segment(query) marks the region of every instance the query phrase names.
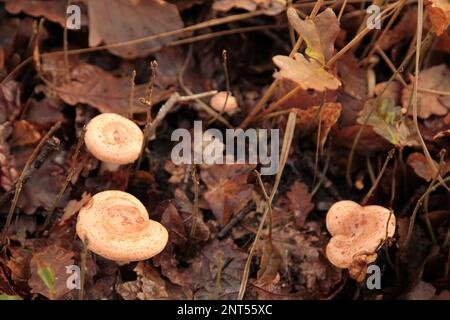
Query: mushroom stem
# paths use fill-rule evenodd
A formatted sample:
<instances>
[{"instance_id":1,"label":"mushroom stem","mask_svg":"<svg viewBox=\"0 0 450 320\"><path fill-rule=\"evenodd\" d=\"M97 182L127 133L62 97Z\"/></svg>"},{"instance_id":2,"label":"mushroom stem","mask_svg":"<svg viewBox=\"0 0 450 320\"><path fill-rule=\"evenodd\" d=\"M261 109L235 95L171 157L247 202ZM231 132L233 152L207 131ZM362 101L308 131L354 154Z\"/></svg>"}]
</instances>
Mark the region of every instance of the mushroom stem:
<instances>
[{"instance_id":1,"label":"mushroom stem","mask_svg":"<svg viewBox=\"0 0 450 320\"><path fill-rule=\"evenodd\" d=\"M114 172L118 170L120 166L120 164L110 163L106 162L102 162L100 168L100 173L104 173L106 171Z\"/></svg>"}]
</instances>

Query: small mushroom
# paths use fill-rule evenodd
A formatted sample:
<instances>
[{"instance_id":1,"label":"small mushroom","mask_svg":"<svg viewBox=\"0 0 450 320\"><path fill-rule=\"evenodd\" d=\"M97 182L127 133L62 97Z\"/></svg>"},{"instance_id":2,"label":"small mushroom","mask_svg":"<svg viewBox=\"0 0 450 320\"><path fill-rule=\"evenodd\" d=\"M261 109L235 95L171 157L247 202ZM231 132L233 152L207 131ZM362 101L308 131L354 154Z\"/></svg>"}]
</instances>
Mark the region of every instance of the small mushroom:
<instances>
[{"instance_id":1,"label":"small mushroom","mask_svg":"<svg viewBox=\"0 0 450 320\"><path fill-rule=\"evenodd\" d=\"M229 94L227 99L227 93L226 91L222 91L217 93L211 98L210 105L212 105L210 106L218 112L222 112L222 110L230 115L233 115L236 111L238 107L237 101L235 97L230 94L232 93Z\"/></svg>"},{"instance_id":2,"label":"small mushroom","mask_svg":"<svg viewBox=\"0 0 450 320\"><path fill-rule=\"evenodd\" d=\"M328 230L332 236L326 248L326 255L329 261L338 268L349 268L355 258L362 255L369 256L375 253L382 242L386 239L386 235L389 239L394 235L396 224L395 216L391 213L389 209L376 205L362 206L352 201L345 200L334 203L329 210L326 217L326 225Z\"/></svg>"},{"instance_id":3,"label":"small mushroom","mask_svg":"<svg viewBox=\"0 0 450 320\"><path fill-rule=\"evenodd\" d=\"M139 261L148 259L160 253L166 245L168 240L168 233L164 226L157 222L150 219L146 209L142 203L132 195L121 191L111 190L95 194L85 206L79 212L76 228L77 233L80 238L87 246L93 252L108 259L119 262Z\"/></svg>"},{"instance_id":4,"label":"small mushroom","mask_svg":"<svg viewBox=\"0 0 450 320\"><path fill-rule=\"evenodd\" d=\"M133 121L114 113L103 113L91 119L87 126L84 140L87 148L97 159L103 161L101 171L107 170L112 171L116 171L120 165L132 163L139 157L141 151L143 140L143 134L141 130Z\"/></svg>"}]
</instances>

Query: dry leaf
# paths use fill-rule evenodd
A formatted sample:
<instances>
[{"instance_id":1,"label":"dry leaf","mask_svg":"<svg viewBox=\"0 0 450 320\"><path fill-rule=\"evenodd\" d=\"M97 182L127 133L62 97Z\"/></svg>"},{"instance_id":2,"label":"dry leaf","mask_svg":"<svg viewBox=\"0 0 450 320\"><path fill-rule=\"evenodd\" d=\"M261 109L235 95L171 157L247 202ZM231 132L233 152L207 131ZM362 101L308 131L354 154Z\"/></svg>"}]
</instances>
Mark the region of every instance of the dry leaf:
<instances>
[{"instance_id":1,"label":"dry leaf","mask_svg":"<svg viewBox=\"0 0 450 320\"><path fill-rule=\"evenodd\" d=\"M435 177L435 173L434 168L431 168L427 159L423 154L418 152L414 152L408 156L407 164L413 168L416 175L424 179L429 182ZM447 162L446 165L441 168L441 176L445 176L446 173L450 171L450 163ZM437 169L438 163L433 160L434 165Z\"/></svg>"},{"instance_id":2,"label":"dry leaf","mask_svg":"<svg viewBox=\"0 0 450 320\"><path fill-rule=\"evenodd\" d=\"M286 194L289 201L288 208L293 212L295 217L296 225L300 227L304 226L305 221L310 213L314 208L314 204L312 203L312 199L311 195L308 190L308 186L300 181L295 181L291 186L290 191Z\"/></svg>"},{"instance_id":3,"label":"dry leaf","mask_svg":"<svg viewBox=\"0 0 450 320\"><path fill-rule=\"evenodd\" d=\"M450 96L442 96L432 93L418 92L417 112L419 118L426 119L432 115L442 116L447 114L450 108ZM446 92L450 92L450 69L444 64L432 67L420 71L418 84L419 88L437 90ZM413 83L404 88L402 95L402 105L409 110L410 116L412 113L412 106L408 109L412 92Z\"/></svg>"},{"instance_id":4,"label":"dry leaf","mask_svg":"<svg viewBox=\"0 0 450 320\"><path fill-rule=\"evenodd\" d=\"M321 123L320 132L320 137L319 144L322 150L331 129L337 121L341 113L342 108L340 103L325 103L322 107L319 115L318 112L320 106L312 106L305 110L297 110L297 126L301 128L310 128L311 124L313 120L315 121L314 125L319 122L319 118Z\"/></svg>"},{"instance_id":5,"label":"dry leaf","mask_svg":"<svg viewBox=\"0 0 450 320\"><path fill-rule=\"evenodd\" d=\"M354 56L350 54L345 54L339 59L337 64L338 72L342 82L344 91L354 98L359 99L366 99L367 95L367 82L366 71L358 66L357 62Z\"/></svg>"},{"instance_id":6,"label":"dry leaf","mask_svg":"<svg viewBox=\"0 0 450 320\"><path fill-rule=\"evenodd\" d=\"M146 300L175 299L187 299L191 296L187 289L174 285L162 278L156 268L151 265L151 264L140 261L134 269L137 274L137 280L118 284L116 287L116 291L126 300Z\"/></svg>"},{"instance_id":7,"label":"dry leaf","mask_svg":"<svg viewBox=\"0 0 450 320\"><path fill-rule=\"evenodd\" d=\"M340 85L340 81L327 71L314 59L308 60L300 53L296 53L292 59L286 56L278 55L273 57L273 61L280 69L280 71L274 73L274 77L278 79L289 79L298 83L303 89L313 89L319 91L323 91L326 89L336 90Z\"/></svg>"},{"instance_id":8,"label":"dry leaf","mask_svg":"<svg viewBox=\"0 0 450 320\"><path fill-rule=\"evenodd\" d=\"M429 16L432 26L433 31L439 36L443 34L447 28L450 23L450 3L446 0L428 0L428 4L427 9L428 7Z\"/></svg>"},{"instance_id":9,"label":"dry leaf","mask_svg":"<svg viewBox=\"0 0 450 320\"><path fill-rule=\"evenodd\" d=\"M10 142L11 146L22 146L36 143L41 139L41 135L34 127L34 126L25 120L18 120L13 122L13 130L12 137Z\"/></svg>"},{"instance_id":10,"label":"dry leaf","mask_svg":"<svg viewBox=\"0 0 450 320\"><path fill-rule=\"evenodd\" d=\"M259 269L257 275L256 285L264 287L269 286L275 282L278 277L279 280L279 275L278 271L282 265L283 260L280 252L276 246L275 246L270 238L266 238L263 243L261 262L260 261Z\"/></svg>"},{"instance_id":11,"label":"dry leaf","mask_svg":"<svg viewBox=\"0 0 450 320\"><path fill-rule=\"evenodd\" d=\"M223 226L227 224L233 215L239 212L251 199L251 194L253 190L253 186L247 183L248 176L254 166L250 165L236 164L230 165L216 165L208 166L202 169L200 174L201 178L209 189L204 193L204 197L220 225Z\"/></svg>"},{"instance_id":12,"label":"dry leaf","mask_svg":"<svg viewBox=\"0 0 450 320\"><path fill-rule=\"evenodd\" d=\"M66 267L75 264L73 259L74 253L63 248L55 243L37 251L34 250L31 261L31 276L28 283L31 288L31 292L43 295L50 299L58 299L62 297L70 291L67 286L66 282L68 275L66 272Z\"/></svg>"},{"instance_id":13,"label":"dry leaf","mask_svg":"<svg viewBox=\"0 0 450 320\"><path fill-rule=\"evenodd\" d=\"M57 0L32 0L34 1L26 0L6 0L5 7L8 12L12 14L17 14L22 11L29 15L36 17L44 17L50 21L59 23L63 27L65 26L66 14L66 9L67 5L65 1ZM82 13L82 24L86 24L86 16Z\"/></svg>"},{"instance_id":14,"label":"dry leaf","mask_svg":"<svg viewBox=\"0 0 450 320\"><path fill-rule=\"evenodd\" d=\"M317 60L323 65L331 58L334 52L334 43L340 30L337 18L332 9L328 8L312 19L308 17L304 20L300 19L295 9L288 9L288 18L290 23L294 28L303 38L307 46L305 52L308 56Z\"/></svg>"},{"instance_id":15,"label":"dry leaf","mask_svg":"<svg viewBox=\"0 0 450 320\"><path fill-rule=\"evenodd\" d=\"M285 0L215 0L213 4L213 9L218 11L227 12L234 8L243 9L249 11L254 11L258 9L263 9L267 15L276 15L280 13L284 10L285 6Z\"/></svg>"},{"instance_id":16,"label":"dry leaf","mask_svg":"<svg viewBox=\"0 0 450 320\"><path fill-rule=\"evenodd\" d=\"M113 44L137 39L166 32L180 29L184 26L176 6L165 1L159 0L142 0L135 4L122 0L96 0L88 2L89 24L89 46L94 47L100 45L103 41L107 44ZM124 59L131 59L146 56L158 47L174 39L172 36L139 43L118 48L112 48L108 50Z\"/></svg>"},{"instance_id":17,"label":"dry leaf","mask_svg":"<svg viewBox=\"0 0 450 320\"><path fill-rule=\"evenodd\" d=\"M59 226L63 224L76 214L77 214L82 207L91 199L91 195L87 192L84 192L82 195L80 200L71 200L69 201L64 209L64 212L62 216L58 222Z\"/></svg>"},{"instance_id":18,"label":"dry leaf","mask_svg":"<svg viewBox=\"0 0 450 320\"><path fill-rule=\"evenodd\" d=\"M107 112L116 113L127 117L128 111L130 88L130 78L118 78L103 70L96 66L88 64L81 64L71 71L71 81L58 87L51 88L66 104L75 105L78 103L85 103L94 107L103 113ZM141 113L145 112L145 108L139 101L139 97L145 97L147 85L143 84L135 86L135 97L132 109L135 113ZM162 99L166 98L171 94L167 91L162 92L156 89L154 89L152 99L153 103L157 103Z\"/></svg>"},{"instance_id":19,"label":"dry leaf","mask_svg":"<svg viewBox=\"0 0 450 320\"><path fill-rule=\"evenodd\" d=\"M417 28L417 9L415 6L407 8L404 13L401 17L399 22L392 28L387 31L383 37L379 39L378 44L382 50L387 50L391 48L405 40L412 37L415 33Z\"/></svg>"}]
</instances>

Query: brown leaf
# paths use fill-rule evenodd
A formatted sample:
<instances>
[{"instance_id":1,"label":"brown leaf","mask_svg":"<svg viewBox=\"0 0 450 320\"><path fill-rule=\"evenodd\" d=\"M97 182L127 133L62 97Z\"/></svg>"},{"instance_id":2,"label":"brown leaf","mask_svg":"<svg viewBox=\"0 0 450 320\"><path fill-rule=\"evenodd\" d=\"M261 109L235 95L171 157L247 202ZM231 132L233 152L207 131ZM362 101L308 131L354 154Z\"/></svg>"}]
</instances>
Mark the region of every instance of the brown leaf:
<instances>
[{"instance_id":1,"label":"brown leaf","mask_svg":"<svg viewBox=\"0 0 450 320\"><path fill-rule=\"evenodd\" d=\"M337 66L338 70L338 74L340 75L344 90L351 96L358 99L366 99L367 95L367 82L366 71L358 66L357 62L354 56L350 54L344 54L338 61Z\"/></svg>"},{"instance_id":2,"label":"brown leaf","mask_svg":"<svg viewBox=\"0 0 450 320\"><path fill-rule=\"evenodd\" d=\"M16 105L17 99L20 94L19 86L17 82L13 80L10 80L0 85L0 123L3 123L8 120L13 120L20 110L20 108Z\"/></svg>"},{"instance_id":3,"label":"brown leaf","mask_svg":"<svg viewBox=\"0 0 450 320\"><path fill-rule=\"evenodd\" d=\"M22 11L29 15L36 17L44 17L50 21L59 23L63 27L65 26L66 14L66 2L58 0L36 0L32 1L26 0L6 0L5 7L8 12L12 14L17 14ZM81 10L82 16L82 25L86 24L86 16L87 15L83 14L83 10Z\"/></svg>"},{"instance_id":4,"label":"brown leaf","mask_svg":"<svg viewBox=\"0 0 450 320\"><path fill-rule=\"evenodd\" d=\"M10 147L7 141L8 138L11 134L12 130L10 122L7 122L0 125L0 186L6 191L11 191L12 187L19 175L19 173L15 167L15 160L12 156L10 152Z\"/></svg>"},{"instance_id":5,"label":"brown leaf","mask_svg":"<svg viewBox=\"0 0 450 320\"><path fill-rule=\"evenodd\" d=\"M143 0L134 3L122 0L96 0L88 2L89 24L89 46L94 47L100 45L103 41L107 44L113 44L137 39L166 32L180 29L183 27L183 23L175 5L169 3L161 0ZM110 48L109 51L126 59L131 59L146 56L160 46L173 39L173 37L167 37L117 48Z\"/></svg>"},{"instance_id":6,"label":"brown leaf","mask_svg":"<svg viewBox=\"0 0 450 320\"><path fill-rule=\"evenodd\" d=\"M428 0L427 6L430 20L432 25L432 30L439 36L443 34L447 28L450 23L450 5L448 0Z\"/></svg>"},{"instance_id":7,"label":"brown leaf","mask_svg":"<svg viewBox=\"0 0 450 320\"><path fill-rule=\"evenodd\" d=\"M295 81L304 89L313 89L319 91L323 91L326 89L336 90L340 85L340 81L327 71L314 59L308 60L300 53L296 53L292 59L286 56L278 55L273 57L273 61L280 69L280 71L274 73L274 77L278 79L289 79Z\"/></svg>"},{"instance_id":8,"label":"brown leaf","mask_svg":"<svg viewBox=\"0 0 450 320\"><path fill-rule=\"evenodd\" d=\"M317 60L323 65L330 59L334 52L334 43L340 30L337 18L332 9L328 8L312 19L308 17L304 20L300 19L295 9L288 9L288 18L290 23L294 28L303 38L307 46L305 52L308 56Z\"/></svg>"},{"instance_id":9,"label":"brown leaf","mask_svg":"<svg viewBox=\"0 0 450 320\"><path fill-rule=\"evenodd\" d=\"M24 112L23 118L34 125L40 129L48 129L54 124L59 121L64 121L65 119L63 114L61 111L63 103L60 99L51 97L47 97L43 99L38 101L34 99L30 99L28 106Z\"/></svg>"},{"instance_id":10,"label":"brown leaf","mask_svg":"<svg viewBox=\"0 0 450 320\"><path fill-rule=\"evenodd\" d=\"M386 50L391 48L405 40L412 37L415 33L417 28L417 7L410 7L406 9L399 22L392 28L387 31L384 36L377 42L381 49Z\"/></svg>"},{"instance_id":11,"label":"brown leaf","mask_svg":"<svg viewBox=\"0 0 450 320\"><path fill-rule=\"evenodd\" d=\"M425 119L433 115L443 116L447 114L450 108L450 96L441 96L436 94L423 92L418 92L417 112L419 118ZM430 89L448 92L450 91L450 69L444 64L431 67L420 72L418 84L419 88ZM402 104L404 108L408 108L412 92L413 82L406 87L404 89L402 93ZM412 106L408 109L410 116L412 113Z\"/></svg>"},{"instance_id":12,"label":"brown leaf","mask_svg":"<svg viewBox=\"0 0 450 320\"><path fill-rule=\"evenodd\" d=\"M81 64L71 71L71 81L61 86L52 88L63 101L71 105L75 105L78 103L85 103L94 107L103 113L110 112L126 116L128 112L130 89L130 78L118 78L93 65L87 64ZM144 97L146 92L147 85L143 84L135 86L135 98L132 110L137 113L142 113L146 110L139 101L139 97ZM154 89L152 98L153 103L157 103L164 98L169 96L168 92L164 92Z\"/></svg>"},{"instance_id":13,"label":"brown leaf","mask_svg":"<svg viewBox=\"0 0 450 320\"><path fill-rule=\"evenodd\" d=\"M85 192L82 195L80 200L71 200L69 201L64 209L63 215L61 217L58 222L59 226L63 224L70 219L76 214L77 214L82 207L91 199L91 195L89 193Z\"/></svg>"},{"instance_id":14,"label":"brown leaf","mask_svg":"<svg viewBox=\"0 0 450 320\"><path fill-rule=\"evenodd\" d=\"M282 0L215 0L213 5L213 9L218 11L227 12L234 8L243 9L249 11L254 11L258 9L264 9L267 15L276 15L283 11L285 7L285 2Z\"/></svg>"},{"instance_id":15,"label":"brown leaf","mask_svg":"<svg viewBox=\"0 0 450 320\"><path fill-rule=\"evenodd\" d=\"M31 276L28 282L32 293L38 293L52 299L58 299L62 297L70 291L67 287L66 282L68 275L66 272L66 267L75 264L73 259L74 253L65 249L57 244L55 243L43 248L33 251L31 262ZM46 283L44 279L51 279L51 283Z\"/></svg>"},{"instance_id":16,"label":"brown leaf","mask_svg":"<svg viewBox=\"0 0 450 320\"><path fill-rule=\"evenodd\" d=\"M314 204L312 203L312 199L311 195L308 191L308 186L300 181L295 181L291 186L290 191L286 194L289 201L288 208L293 212L295 217L296 225L300 227L304 226L305 221L310 213L314 208Z\"/></svg>"},{"instance_id":17,"label":"brown leaf","mask_svg":"<svg viewBox=\"0 0 450 320\"><path fill-rule=\"evenodd\" d=\"M413 168L416 175L424 179L429 182L435 177L434 169L430 167L429 162L423 154L418 152L414 152L408 156L407 164ZM450 163L446 163L446 165L441 168L441 176L445 176L446 173L450 171ZM438 167L438 163L433 160L433 162L436 168Z\"/></svg>"},{"instance_id":18,"label":"brown leaf","mask_svg":"<svg viewBox=\"0 0 450 320\"><path fill-rule=\"evenodd\" d=\"M251 199L251 194L253 190L253 186L247 183L248 176L253 167L252 165L233 164L231 165L215 165L202 168L200 176L209 189L204 193L204 197L220 225L223 226L227 224L233 215L239 212Z\"/></svg>"},{"instance_id":19,"label":"brown leaf","mask_svg":"<svg viewBox=\"0 0 450 320\"><path fill-rule=\"evenodd\" d=\"M140 261L137 265L134 270L137 274L137 280L123 283L116 285L116 291L126 300L148 300L171 299L189 299L191 295L188 289L174 285L162 278L156 268L151 265L151 264Z\"/></svg>"},{"instance_id":20,"label":"brown leaf","mask_svg":"<svg viewBox=\"0 0 450 320\"><path fill-rule=\"evenodd\" d=\"M283 261L281 253L278 249L273 243L270 238L266 238L263 243L261 262L260 261L259 269L257 275L256 285L264 287L269 286L274 283L279 276L278 272L281 266Z\"/></svg>"},{"instance_id":21,"label":"brown leaf","mask_svg":"<svg viewBox=\"0 0 450 320\"><path fill-rule=\"evenodd\" d=\"M36 143L41 139L41 135L34 127L34 126L25 120L17 120L13 122L13 131L10 143L11 143L11 146L22 146Z\"/></svg>"},{"instance_id":22,"label":"brown leaf","mask_svg":"<svg viewBox=\"0 0 450 320\"><path fill-rule=\"evenodd\" d=\"M179 214L178 211L173 204L169 203L169 204L163 213L161 219L161 224L165 226L169 233L169 241L179 247L184 248L186 244L187 240L187 236L183 220Z\"/></svg>"},{"instance_id":23,"label":"brown leaf","mask_svg":"<svg viewBox=\"0 0 450 320\"><path fill-rule=\"evenodd\" d=\"M319 106L314 106L309 108L305 110L297 110L297 126L301 128L303 127L306 128L311 127L311 123L314 119L316 123L321 122L320 133L320 138L319 143L322 150L325 143L329 133L331 129L337 121L341 113L342 108L340 103L325 103L321 109L320 114L318 114Z\"/></svg>"}]
</instances>

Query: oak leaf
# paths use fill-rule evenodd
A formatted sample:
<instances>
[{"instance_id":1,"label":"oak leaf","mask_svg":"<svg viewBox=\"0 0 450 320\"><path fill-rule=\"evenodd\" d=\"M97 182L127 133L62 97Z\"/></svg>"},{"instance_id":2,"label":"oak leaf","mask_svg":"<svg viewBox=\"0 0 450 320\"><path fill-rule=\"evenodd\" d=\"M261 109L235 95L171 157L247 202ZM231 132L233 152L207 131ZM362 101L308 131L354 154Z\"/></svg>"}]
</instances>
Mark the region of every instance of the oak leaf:
<instances>
[{"instance_id":1,"label":"oak leaf","mask_svg":"<svg viewBox=\"0 0 450 320\"><path fill-rule=\"evenodd\" d=\"M317 60L323 65L330 59L334 52L334 43L340 30L337 18L332 9L328 8L314 18L307 18L304 20L300 19L295 9L291 8L288 11L288 18L290 23L293 27L302 37L306 43L307 47L305 52L308 56Z\"/></svg>"},{"instance_id":2,"label":"oak leaf","mask_svg":"<svg viewBox=\"0 0 450 320\"><path fill-rule=\"evenodd\" d=\"M303 89L313 89L319 91L323 91L326 89L336 90L342 83L333 75L327 71L314 59L308 60L300 53L296 53L293 58L286 56L278 55L273 57L273 61L280 69L280 71L274 73L274 77L278 79L289 79L299 84Z\"/></svg>"},{"instance_id":3,"label":"oak leaf","mask_svg":"<svg viewBox=\"0 0 450 320\"><path fill-rule=\"evenodd\" d=\"M137 39L153 35L180 29L183 27L183 23L175 5L169 3L161 0L143 0L139 1L111 0L97 0L87 2L88 6L89 22L89 46L93 47L97 46L103 42L107 44L113 44ZM150 40L143 43L128 45L123 47L111 48L107 50L123 58L130 59L144 57L169 41L174 37L166 37L164 38Z\"/></svg>"}]
</instances>

